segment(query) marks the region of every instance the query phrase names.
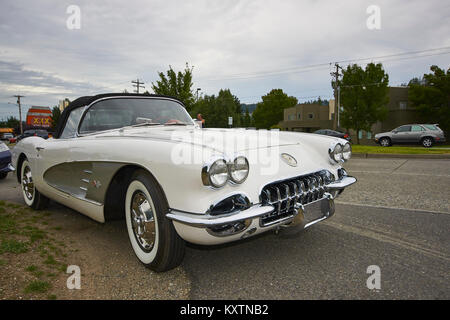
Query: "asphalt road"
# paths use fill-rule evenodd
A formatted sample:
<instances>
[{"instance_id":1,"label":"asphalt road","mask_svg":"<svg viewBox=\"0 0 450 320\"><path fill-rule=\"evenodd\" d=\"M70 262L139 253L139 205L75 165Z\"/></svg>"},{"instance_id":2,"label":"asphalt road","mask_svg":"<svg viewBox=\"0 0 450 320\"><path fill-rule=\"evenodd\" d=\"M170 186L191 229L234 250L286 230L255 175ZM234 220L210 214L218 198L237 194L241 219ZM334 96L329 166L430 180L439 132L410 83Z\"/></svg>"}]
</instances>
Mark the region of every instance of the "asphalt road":
<instances>
[{"instance_id":1,"label":"asphalt road","mask_svg":"<svg viewBox=\"0 0 450 320\"><path fill-rule=\"evenodd\" d=\"M352 159L346 166L348 172L358 178L358 183L345 191L337 202L335 216L298 234L282 232L265 234L239 242L215 247L188 246L184 262L179 268L163 274L155 274L139 265L131 252L123 222L119 221L103 226L71 210L53 203L50 208L53 218L65 223L63 229L72 242L80 247L77 264L81 265L86 275L83 279L86 289L68 296L76 298L118 298L265 299L450 299L450 160L366 159ZM0 182L0 199L23 203L16 181L11 176ZM370 290L366 284L368 277L367 268L373 265L380 267L381 288Z\"/></svg>"}]
</instances>

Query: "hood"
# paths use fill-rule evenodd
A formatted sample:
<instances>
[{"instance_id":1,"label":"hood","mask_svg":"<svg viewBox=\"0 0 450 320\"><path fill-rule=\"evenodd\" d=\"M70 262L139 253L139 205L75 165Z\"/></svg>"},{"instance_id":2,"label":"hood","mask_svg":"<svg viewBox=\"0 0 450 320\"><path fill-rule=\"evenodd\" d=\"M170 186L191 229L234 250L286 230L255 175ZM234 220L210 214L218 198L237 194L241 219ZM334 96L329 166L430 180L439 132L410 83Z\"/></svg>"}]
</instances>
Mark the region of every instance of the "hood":
<instances>
[{"instance_id":1,"label":"hood","mask_svg":"<svg viewBox=\"0 0 450 320\"><path fill-rule=\"evenodd\" d=\"M222 152L235 151L245 151L255 149L294 145L301 145L313 137L322 141L332 141L338 138L307 133L290 132L275 130L266 130L244 129L241 128L233 129L209 128L199 129L193 127L175 126L158 127L132 128L127 128L96 134L94 138L115 138L146 139L165 141L173 143L183 143L200 146Z\"/></svg>"}]
</instances>

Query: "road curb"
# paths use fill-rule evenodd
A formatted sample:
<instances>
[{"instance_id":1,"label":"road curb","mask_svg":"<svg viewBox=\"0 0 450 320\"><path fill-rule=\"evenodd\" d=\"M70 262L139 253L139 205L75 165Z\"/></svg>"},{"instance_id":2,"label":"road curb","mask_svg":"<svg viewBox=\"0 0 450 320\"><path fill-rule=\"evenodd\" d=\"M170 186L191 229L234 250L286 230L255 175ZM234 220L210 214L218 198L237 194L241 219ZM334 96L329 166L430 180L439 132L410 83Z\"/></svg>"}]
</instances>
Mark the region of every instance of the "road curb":
<instances>
[{"instance_id":1,"label":"road curb","mask_svg":"<svg viewBox=\"0 0 450 320\"><path fill-rule=\"evenodd\" d=\"M352 156L354 158L385 158L390 159L394 158L419 159L450 159L450 154L385 154L379 153L381 154L359 153L353 153Z\"/></svg>"}]
</instances>

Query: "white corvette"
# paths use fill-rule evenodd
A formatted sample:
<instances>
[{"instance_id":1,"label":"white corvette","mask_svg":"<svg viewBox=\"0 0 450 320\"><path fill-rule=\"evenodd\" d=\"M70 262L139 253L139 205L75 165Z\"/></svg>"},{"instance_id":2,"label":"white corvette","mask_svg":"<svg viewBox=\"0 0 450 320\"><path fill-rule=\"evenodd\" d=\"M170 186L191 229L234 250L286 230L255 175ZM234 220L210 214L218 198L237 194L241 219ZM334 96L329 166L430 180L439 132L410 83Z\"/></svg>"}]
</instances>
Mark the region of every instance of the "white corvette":
<instances>
[{"instance_id":1,"label":"white corvette","mask_svg":"<svg viewBox=\"0 0 450 320\"><path fill-rule=\"evenodd\" d=\"M340 165L351 157L351 146L343 139L313 134L260 130L230 129L200 129L190 117L181 102L173 98L153 95L106 94L79 98L63 111L55 136L47 140L37 137L29 137L19 142L13 150L13 162L26 204L35 209L43 209L51 198L102 223L109 220L125 218L131 245L137 257L143 264L156 271L168 270L180 264L184 255L184 241L207 245L218 244L237 240L276 228L285 227L304 229L333 215L335 198L348 186L356 182Z\"/></svg>"}]
</instances>

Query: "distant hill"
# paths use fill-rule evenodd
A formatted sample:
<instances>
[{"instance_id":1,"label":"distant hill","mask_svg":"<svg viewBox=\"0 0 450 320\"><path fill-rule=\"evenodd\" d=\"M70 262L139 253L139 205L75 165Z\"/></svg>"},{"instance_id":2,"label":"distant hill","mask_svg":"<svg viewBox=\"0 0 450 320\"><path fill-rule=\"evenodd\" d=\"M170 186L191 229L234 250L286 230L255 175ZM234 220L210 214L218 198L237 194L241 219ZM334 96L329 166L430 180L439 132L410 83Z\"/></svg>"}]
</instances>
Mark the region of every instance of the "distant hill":
<instances>
[{"instance_id":1,"label":"distant hill","mask_svg":"<svg viewBox=\"0 0 450 320\"><path fill-rule=\"evenodd\" d=\"M256 103L254 104L241 104L241 112L244 113L245 113L247 108L248 108L249 113L252 114L256 108L257 104Z\"/></svg>"}]
</instances>

